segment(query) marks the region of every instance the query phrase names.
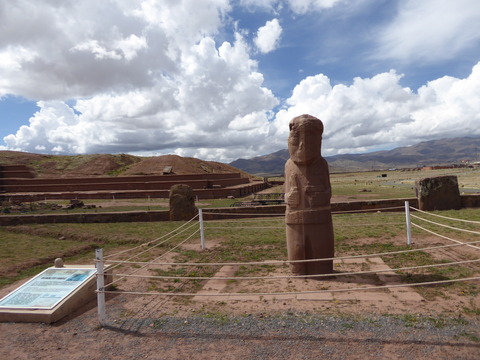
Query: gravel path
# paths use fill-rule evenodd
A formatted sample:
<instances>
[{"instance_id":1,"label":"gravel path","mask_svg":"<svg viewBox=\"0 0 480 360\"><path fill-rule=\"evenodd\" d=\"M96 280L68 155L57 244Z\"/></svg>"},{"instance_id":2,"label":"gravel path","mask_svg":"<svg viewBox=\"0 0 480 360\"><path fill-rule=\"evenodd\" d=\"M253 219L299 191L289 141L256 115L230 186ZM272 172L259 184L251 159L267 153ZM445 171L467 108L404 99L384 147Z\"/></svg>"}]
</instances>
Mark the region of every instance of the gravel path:
<instances>
[{"instance_id":1,"label":"gravel path","mask_svg":"<svg viewBox=\"0 0 480 360\"><path fill-rule=\"evenodd\" d=\"M221 314L207 314L184 317L167 316L154 320L145 319L137 322L112 323L104 328L98 327L94 310L54 325L0 323L0 359L7 359L232 359L318 359L327 356L331 359L480 359L480 325L477 319L451 318L435 318L407 316L375 316L356 318L344 315L334 316L311 315L307 313L265 316L255 315L229 317Z\"/></svg>"}]
</instances>

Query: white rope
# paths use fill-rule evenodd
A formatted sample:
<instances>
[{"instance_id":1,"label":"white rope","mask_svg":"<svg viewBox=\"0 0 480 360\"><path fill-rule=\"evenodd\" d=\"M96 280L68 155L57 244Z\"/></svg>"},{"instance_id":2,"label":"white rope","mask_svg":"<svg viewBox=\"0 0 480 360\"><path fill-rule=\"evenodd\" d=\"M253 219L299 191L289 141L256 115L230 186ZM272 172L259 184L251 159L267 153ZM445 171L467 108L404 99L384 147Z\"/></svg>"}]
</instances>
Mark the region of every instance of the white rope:
<instances>
[{"instance_id":1,"label":"white rope","mask_svg":"<svg viewBox=\"0 0 480 360\"><path fill-rule=\"evenodd\" d=\"M198 214L191 219L177 228L168 233L157 238L146 243L141 244L133 248L128 249L112 254L103 257L105 259L122 254L128 252L135 250L141 247L147 246L166 237L179 230L183 227L190 223L192 221L197 217L198 217Z\"/></svg>"},{"instance_id":2,"label":"white rope","mask_svg":"<svg viewBox=\"0 0 480 360\"><path fill-rule=\"evenodd\" d=\"M262 227L258 226L248 226L222 227L209 227L209 226L205 228L209 230L214 229L228 229L232 230L237 229L285 229L285 226L266 226Z\"/></svg>"},{"instance_id":3,"label":"white rope","mask_svg":"<svg viewBox=\"0 0 480 360\"><path fill-rule=\"evenodd\" d=\"M478 247L471 244L476 243L478 242L476 241L468 243L459 241L445 236L434 232L423 227L419 225L412 222L412 225L416 226L416 227L421 229L432 234L445 239L456 243L459 245L463 245L471 247L476 249L480 249L480 247Z\"/></svg>"},{"instance_id":4,"label":"white rope","mask_svg":"<svg viewBox=\"0 0 480 360\"><path fill-rule=\"evenodd\" d=\"M143 254L148 252L157 247L158 247L163 244L177 236L188 230L194 226L198 225L195 223L175 234L161 242L153 246L152 246L145 250L128 258L127 260L130 260L138 257ZM110 268L110 270L112 270L121 265L119 264L121 263L116 263L118 264ZM114 260L109 260L112 261L116 261Z\"/></svg>"},{"instance_id":5,"label":"white rope","mask_svg":"<svg viewBox=\"0 0 480 360\"><path fill-rule=\"evenodd\" d=\"M231 262L207 263L192 263L184 262L186 263L171 262L159 263L149 262L150 265L175 266L232 266L236 265L240 266L257 265L280 265L294 263L321 262L320 261L340 260L375 257L423 251L462 246L467 246L471 244L475 244L480 242L480 240L475 240L477 241L463 243L457 240L458 244L441 245L416 249L403 250L371 254L355 255L339 257L326 258L299 260L271 260L252 262L239 262L235 263ZM112 264L116 263L123 264L145 264L145 262L121 261L108 260L106 263ZM454 241L453 239L447 238L448 239Z\"/></svg>"},{"instance_id":6,"label":"white rope","mask_svg":"<svg viewBox=\"0 0 480 360\"><path fill-rule=\"evenodd\" d=\"M357 227L370 226L374 226L393 225L405 225L405 222L393 222L391 223L379 223L361 224L342 224L342 227Z\"/></svg>"},{"instance_id":7,"label":"white rope","mask_svg":"<svg viewBox=\"0 0 480 360\"><path fill-rule=\"evenodd\" d=\"M177 279L180 280L269 280L284 279L309 278L347 276L371 274L375 274L384 272L412 270L457 265L480 262L480 258L474 260L467 260L445 263L434 264L397 268L391 268L380 270L369 270L353 272L334 273L328 274L304 275L282 275L260 276L250 276L244 277L240 276L230 277L219 277L211 276L213 277L189 276L145 276L139 275L117 274L113 274L113 276L120 276L142 278L150 279L173 280Z\"/></svg>"},{"instance_id":8,"label":"white rope","mask_svg":"<svg viewBox=\"0 0 480 360\"><path fill-rule=\"evenodd\" d=\"M235 224L240 223L259 222L276 222L280 221L280 219L274 218L275 219L267 218L257 218L249 219L251 218L248 218L244 219L237 219L229 220L231 219L215 220L204 220L205 223L233 223Z\"/></svg>"},{"instance_id":9,"label":"white rope","mask_svg":"<svg viewBox=\"0 0 480 360\"><path fill-rule=\"evenodd\" d=\"M238 216L250 216L258 218L259 217L279 216L285 216L284 212L278 213L233 213L209 212L205 212L204 210L203 214L215 215L219 215Z\"/></svg>"},{"instance_id":10,"label":"white rope","mask_svg":"<svg viewBox=\"0 0 480 360\"><path fill-rule=\"evenodd\" d=\"M282 216L286 215L282 212L283 213L229 213L213 212L209 212L204 210L204 214L218 215L239 216L251 216L255 217ZM332 215L353 213L372 212L377 212L385 210L404 209L404 206L398 206L394 207L390 207L370 209L357 210L347 211L338 211L332 212Z\"/></svg>"},{"instance_id":11,"label":"white rope","mask_svg":"<svg viewBox=\"0 0 480 360\"><path fill-rule=\"evenodd\" d=\"M170 249L158 257L151 261L155 261L163 257L185 243L187 241L191 239L195 234L199 232L198 228L196 231L184 240L171 249ZM131 273L129 275L132 275L143 269L148 266L150 266L150 262L146 262L148 263L144 263L145 265L135 270ZM112 285L125 278L127 275L126 275L122 277L118 279L117 279L106 285L103 287L107 287Z\"/></svg>"},{"instance_id":12,"label":"white rope","mask_svg":"<svg viewBox=\"0 0 480 360\"><path fill-rule=\"evenodd\" d=\"M345 214L352 213L371 212L376 212L384 210L403 209L404 209L404 206L397 206L395 207L388 207L382 208L368 209L358 210L344 211L340 211L332 212L332 214Z\"/></svg>"},{"instance_id":13,"label":"white rope","mask_svg":"<svg viewBox=\"0 0 480 360\"><path fill-rule=\"evenodd\" d=\"M444 227L455 230L460 231L466 232L478 235L480 235L480 232L478 231L468 230L450 226L443 224L431 221L417 216L412 214L410 214L411 216L412 217L438 226Z\"/></svg>"},{"instance_id":14,"label":"white rope","mask_svg":"<svg viewBox=\"0 0 480 360\"><path fill-rule=\"evenodd\" d=\"M416 211L430 215L451 220L464 222L476 224L480 224L480 221L467 220L463 219L456 218L444 216L432 213L415 208L411 206L410 207L410 208Z\"/></svg>"},{"instance_id":15,"label":"white rope","mask_svg":"<svg viewBox=\"0 0 480 360\"><path fill-rule=\"evenodd\" d=\"M445 280L406 284L401 284L385 285L366 287L348 288L324 290L312 291L279 292L249 293L178 293L156 292L144 292L122 291L95 291L97 292L132 295L147 295L170 296L202 296L211 297L222 296L226 297L231 296L237 297L244 296L269 296L292 295L318 294L323 293L328 293L371 290L386 289L404 287L424 286L458 282L479 280L480 276L475 277Z\"/></svg>"},{"instance_id":16,"label":"white rope","mask_svg":"<svg viewBox=\"0 0 480 360\"><path fill-rule=\"evenodd\" d=\"M216 227L218 226L212 227L209 226L205 228L209 230L212 229L283 229L285 228L284 224L283 226L268 226L260 227L250 226L246 226ZM355 227L374 226L395 225L405 225L405 223L403 222L394 222L390 223L382 223L362 224L358 224L342 225L342 227Z\"/></svg>"}]
</instances>

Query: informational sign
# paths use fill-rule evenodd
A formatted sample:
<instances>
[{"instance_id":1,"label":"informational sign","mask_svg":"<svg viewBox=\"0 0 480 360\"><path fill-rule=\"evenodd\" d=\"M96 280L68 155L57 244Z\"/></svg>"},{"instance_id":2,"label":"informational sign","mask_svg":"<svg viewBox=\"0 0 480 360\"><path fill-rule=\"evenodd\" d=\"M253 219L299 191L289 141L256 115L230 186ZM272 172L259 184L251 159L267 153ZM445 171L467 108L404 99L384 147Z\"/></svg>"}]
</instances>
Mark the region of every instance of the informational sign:
<instances>
[{"instance_id":1,"label":"informational sign","mask_svg":"<svg viewBox=\"0 0 480 360\"><path fill-rule=\"evenodd\" d=\"M0 300L0 308L7 308L46 309L52 309L61 301L86 281L95 275L97 269L91 268L48 268L32 279L11 293Z\"/></svg>"}]
</instances>

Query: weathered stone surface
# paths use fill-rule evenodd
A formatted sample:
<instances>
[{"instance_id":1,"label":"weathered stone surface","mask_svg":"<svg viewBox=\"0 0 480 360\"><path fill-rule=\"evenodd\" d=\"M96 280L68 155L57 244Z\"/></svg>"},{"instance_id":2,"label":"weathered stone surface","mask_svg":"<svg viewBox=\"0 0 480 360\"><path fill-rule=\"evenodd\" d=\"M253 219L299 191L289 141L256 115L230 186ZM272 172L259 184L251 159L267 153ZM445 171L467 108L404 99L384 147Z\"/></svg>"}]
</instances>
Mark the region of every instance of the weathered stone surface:
<instances>
[{"instance_id":1,"label":"weathered stone surface","mask_svg":"<svg viewBox=\"0 0 480 360\"><path fill-rule=\"evenodd\" d=\"M289 260L300 260L324 258L330 258L334 256L334 238L330 204L331 190L328 166L326 161L321 155L321 147L323 128L323 123L318 119L310 115L303 115L290 120L290 134L288 142L290 157L285 166L285 172L286 232L288 255ZM291 264L292 272L302 275L324 274L333 272L333 260L315 262L295 263Z\"/></svg>"},{"instance_id":2,"label":"weathered stone surface","mask_svg":"<svg viewBox=\"0 0 480 360\"><path fill-rule=\"evenodd\" d=\"M415 182L415 188L418 200L420 210L428 211L437 210L461 209L461 199L458 186L458 181L456 176L441 176L439 177L433 177L420 179Z\"/></svg>"},{"instance_id":3,"label":"weathered stone surface","mask_svg":"<svg viewBox=\"0 0 480 360\"><path fill-rule=\"evenodd\" d=\"M170 216L170 220L175 221L185 220L189 220L194 217L197 213L197 209L195 206L195 200L193 191L191 187L187 185L183 184L178 184L171 187L169 195Z\"/></svg>"}]
</instances>

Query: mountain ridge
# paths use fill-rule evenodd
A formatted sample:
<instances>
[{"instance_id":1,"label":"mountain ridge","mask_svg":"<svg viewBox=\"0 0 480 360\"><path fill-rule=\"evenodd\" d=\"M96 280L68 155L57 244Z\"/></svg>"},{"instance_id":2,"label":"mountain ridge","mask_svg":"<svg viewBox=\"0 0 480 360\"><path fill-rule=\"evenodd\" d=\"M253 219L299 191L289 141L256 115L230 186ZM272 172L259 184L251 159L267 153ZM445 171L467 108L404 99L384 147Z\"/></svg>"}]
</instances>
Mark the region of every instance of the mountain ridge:
<instances>
[{"instance_id":1,"label":"mountain ridge","mask_svg":"<svg viewBox=\"0 0 480 360\"><path fill-rule=\"evenodd\" d=\"M331 172L378 170L393 168L412 168L430 166L449 165L467 160L474 161L479 161L480 137L459 137L425 141L414 145L399 147L392 149L359 154L344 154L324 157L329 164ZM238 159L228 164L251 174L266 176L281 175L286 161L289 157L288 149L283 149L273 153L248 159Z\"/></svg>"}]
</instances>

